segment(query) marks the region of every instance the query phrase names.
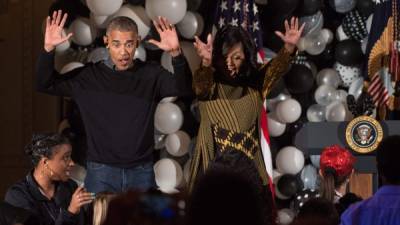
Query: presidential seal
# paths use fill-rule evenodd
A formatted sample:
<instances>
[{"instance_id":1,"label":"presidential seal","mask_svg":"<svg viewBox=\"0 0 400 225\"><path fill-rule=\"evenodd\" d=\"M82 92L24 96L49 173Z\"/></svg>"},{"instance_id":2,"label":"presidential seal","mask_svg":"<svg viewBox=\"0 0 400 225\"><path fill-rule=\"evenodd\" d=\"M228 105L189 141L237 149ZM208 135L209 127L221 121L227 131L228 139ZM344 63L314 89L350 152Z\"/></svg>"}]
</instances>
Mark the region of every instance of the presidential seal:
<instances>
[{"instance_id":1,"label":"presidential seal","mask_svg":"<svg viewBox=\"0 0 400 225\"><path fill-rule=\"evenodd\" d=\"M383 137L383 131L381 126L379 122L373 118L369 116L361 116L356 118L355 118L347 125L346 132L346 141L349 146L356 152L364 154L372 152L377 148L379 144Z\"/></svg>"}]
</instances>

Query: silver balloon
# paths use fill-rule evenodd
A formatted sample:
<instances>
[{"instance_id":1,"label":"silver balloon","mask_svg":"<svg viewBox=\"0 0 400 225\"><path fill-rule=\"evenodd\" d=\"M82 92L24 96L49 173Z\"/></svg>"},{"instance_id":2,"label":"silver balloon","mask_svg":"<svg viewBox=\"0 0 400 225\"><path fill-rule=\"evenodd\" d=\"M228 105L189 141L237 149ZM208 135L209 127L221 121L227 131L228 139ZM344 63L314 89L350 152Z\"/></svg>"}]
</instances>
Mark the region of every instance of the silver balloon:
<instances>
[{"instance_id":1,"label":"silver balloon","mask_svg":"<svg viewBox=\"0 0 400 225\"><path fill-rule=\"evenodd\" d=\"M270 112L274 112L278 103L291 98L290 94L285 93L281 92L277 97L271 99L267 99L267 105L266 103L267 108Z\"/></svg>"},{"instance_id":2,"label":"silver balloon","mask_svg":"<svg viewBox=\"0 0 400 225\"><path fill-rule=\"evenodd\" d=\"M332 31L326 28L322 29L322 31L321 29L320 34L328 45L330 43L332 42L334 37Z\"/></svg>"},{"instance_id":3,"label":"silver balloon","mask_svg":"<svg viewBox=\"0 0 400 225\"><path fill-rule=\"evenodd\" d=\"M318 55L322 53L325 49L326 47L326 43L324 38L321 34L317 33L314 33L306 36L305 45L305 51L310 54L313 55Z\"/></svg>"},{"instance_id":4,"label":"silver balloon","mask_svg":"<svg viewBox=\"0 0 400 225\"><path fill-rule=\"evenodd\" d=\"M314 96L317 103L324 106L329 105L335 98L336 89L328 85L320 85L315 92Z\"/></svg>"},{"instance_id":5,"label":"silver balloon","mask_svg":"<svg viewBox=\"0 0 400 225\"><path fill-rule=\"evenodd\" d=\"M317 179L318 177L316 168L311 165L306 165L301 172L300 176L302 181L303 181L304 187L304 189L312 189L312 190L317 188Z\"/></svg>"},{"instance_id":6,"label":"silver balloon","mask_svg":"<svg viewBox=\"0 0 400 225\"><path fill-rule=\"evenodd\" d=\"M310 158L311 162L315 168L319 168L320 166L320 155L310 155Z\"/></svg>"},{"instance_id":7,"label":"silver balloon","mask_svg":"<svg viewBox=\"0 0 400 225\"><path fill-rule=\"evenodd\" d=\"M330 0L329 3L330 5L336 12L341 13L345 13L351 11L356 5L357 1L355 0Z\"/></svg>"},{"instance_id":8,"label":"silver balloon","mask_svg":"<svg viewBox=\"0 0 400 225\"><path fill-rule=\"evenodd\" d=\"M340 89L336 91L335 96L335 100L340 101L344 103L347 103L347 99L348 93L344 90Z\"/></svg>"},{"instance_id":9,"label":"silver balloon","mask_svg":"<svg viewBox=\"0 0 400 225\"><path fill-rule=\"evenodd\" d=\"M363 89L364 79L363 77L359 77L353 81L350 86L349 89L348 93L351 95L353 95L356 100L358 99L361 94Z\"/></svg>"},{"instance_id":10,"label":"silver balloon","mask_svg":"<svg viewBox=\"0 0 400 225\"><path fill-rule=\"evenodd\" d=\"M326 107L326 120L330 122L341 122L346 120L347 112L346 107L343 102L338 101L334 101Z\"/></svg>"},{"instance_id":11,"label":"silver balloon","mask_svg":"<svg viewBox=\"0 0 400 225\"><path fill-rule=\"evenodd\" d=\"M202 17L199 13L195 12L187 11L186 14L182 20L176 26L179 32L184 38L188 39L192 39L195 37L193 36L198 36L202 33L204 26L204 21Z\"/></svg>"},{"instance_id":12,"label":"silver balloon","mask_svg":"<svg viewBox=\"0 0 400 225\"><path fill-rule=\"evenodd\" d=\"M323 69L319 72L318 72L316 80L318 86L323 85L328 85L334 88L337 88L341 83L341 81L339 73L335 70L331 68L326 68L324 69Z\"/></svg>"},{"instance_id":13,"label":"silver balloon","mask_svg":"<svg viewBox=\"0 0 400 225\"><path fill-rule=\"evenodd\" d=\"M309 107L307 111L307 119L311 122L320 122L325 121L325 115L326 107L318 104L314 104Z\"/></svg>"},{"instance_id":14,"label":"silver balloon","mask_svg":"<svg viewBox=\"0 0 400 225\"><path fill-rule=\"evenodd\" d=\"M154 122L155 128L164 134L170 134L175 132L179 130L182 125L183 121L183 116L182 112L178 106L172 103L159 103L156 109Z\"/></svg>"},{"instance_id":15,"label":"silver balloon","mask_svg":"<svg viewBox=\"0 0 400 225\"><path fill-rule=\"evenodd\" d=\"M136 50L134 55L134 59L140 59L142 61L146 61L146 51L144 47L142 46L144 45L139 45L139 46Z\"/></svg>"},{"instance_id":16,"label":"silver balloon","mask_svg":"<svg viewBox=\"0 0 400 225\"><path fill-rule=\"evenodd\" d=\"M306 36L312 34L312 33L317 34L319 33L323 26L324 21L323 20L323 15L321 11L319 11L313 15L301 17L299 19L299 24L303 24L304 22L305 26L302 35L302 36Z\"/></svg>"}]
</instances>

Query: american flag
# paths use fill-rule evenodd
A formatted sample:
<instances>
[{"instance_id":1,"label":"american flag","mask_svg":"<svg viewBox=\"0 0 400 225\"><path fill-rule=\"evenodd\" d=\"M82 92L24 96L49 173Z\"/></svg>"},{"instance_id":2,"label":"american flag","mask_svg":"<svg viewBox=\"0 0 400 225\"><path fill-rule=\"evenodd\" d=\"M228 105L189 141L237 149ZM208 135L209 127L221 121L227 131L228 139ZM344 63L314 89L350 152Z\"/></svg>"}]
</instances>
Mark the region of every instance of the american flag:
<instances>
[{"instance_id":1,"label":"american flag","mask_svg":"<svg viewBox=\"0 0 400 225\"><path fill-rule=\"evenodd\" d=\"M262 37L261 26L258 14L259 14L257 6L253 0L220 0L217 6L218 6L217 12L214 23L218 29L226 25L241 26L248 32L253 39L258 52L258 61L263 63L264 56ZM270 150L270 143L267 120L267 113L265 102L263 108L260 114L260 128L261 132L260 137L260 142L264 161L269 180L269 186L273 194L274 192L272 174L273 172L271 151Z\"/></svg>"},{"instance_id":2,"label":"american flag","mask_svg":"<svg viewBox=\"0 0 400 225\"><path fill-rule=\"evenodd\" d=\"M376 73L371 79L371 81L367 91L371 96L374 102L376 107L384 106L388 104L389 100L389 96L394 92L393 88L391 88L391 77L389 73L388 72L388 68L383 67L383 68ZM390 94L389 92L390 89Z\"/></svg>"},{"instance_id":3,"label":"american flag","mask_svg":"<svg viewBox=\"0 0 400 225\"><path fill-rule=\"evenodd\" d=\"M260 28L261 26L258 14L259 14L257 6L253 0L220 0L219 2L214 23L217 29L221 28L226 25L238 26L242 26L250 34L253 39L257 49L259 50L259 56L263 58L264 54L262 50L263 45L262 40L262 33Z\"/></svg>"},{"instance_id":4,"label":"american flag","mask_svg":"<svg viewBox=\"0 0 400 225\"><path fill-rule=\"evenodd\" d=\"M389 98L394 92L393 84L392 81L397 81L399 73L398 68L398 53L394 47L394 44L398 35L396 32L397 28L394 33L394 41L385 39L385 46L390 46L394 48L387 49L388 53L390 50L390 55L384 55L380 61L381 65L380 70L367 74L369 73L368 69L365 69L363 74L365 78L370 77L370 84L367 90L368 93L372 96L375 106L379 107L384 106L388 106L389 102ZM367 45L366 54L367 56L372 57L373 51L372 51L376 43L381 40L385 29L389 26L388 22L390 17L394 17L394 26L397 27L398 21L398 15L399 5L397 5L397 1L385 0L375 0L376 5L375 7L373 19ZM391 42L393 43L386 43Z\"/></svg>"}]
</instances>

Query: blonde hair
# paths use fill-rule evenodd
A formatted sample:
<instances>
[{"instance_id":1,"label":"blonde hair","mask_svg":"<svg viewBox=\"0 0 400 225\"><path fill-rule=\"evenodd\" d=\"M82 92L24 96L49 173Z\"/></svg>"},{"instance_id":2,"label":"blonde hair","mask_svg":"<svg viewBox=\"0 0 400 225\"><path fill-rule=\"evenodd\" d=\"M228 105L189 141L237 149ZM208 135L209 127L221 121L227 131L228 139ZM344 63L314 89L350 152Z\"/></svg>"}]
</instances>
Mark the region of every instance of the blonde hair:
<instances>
[{"instance_id":1,"label":"blonde hair","mask_svg":"<svg viewBox=\"0 0 400 225\"><path fill-rule=\"evenodd\" d=\"M95 199L93 203L93 225L101 225L103 224L105 220L107 215L107 211L109 203L116 195L110 192L101 192L97 194Z\"/></svg>"}]
</instances>

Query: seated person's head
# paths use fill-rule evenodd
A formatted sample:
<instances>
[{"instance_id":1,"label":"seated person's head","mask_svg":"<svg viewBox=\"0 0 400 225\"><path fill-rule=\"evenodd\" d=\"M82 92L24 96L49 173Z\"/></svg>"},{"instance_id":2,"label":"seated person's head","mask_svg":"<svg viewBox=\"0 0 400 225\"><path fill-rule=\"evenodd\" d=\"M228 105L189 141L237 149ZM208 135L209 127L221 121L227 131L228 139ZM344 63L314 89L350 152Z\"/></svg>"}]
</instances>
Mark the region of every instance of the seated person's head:
<instances>
[{"instance_id":1,"label":"seated person's head","mask_svg":"<svg viewBox=\"0 0 400 225\"><path fill-rule=\"evenodd\" d=\"M306 224L304 221L315 221L310 224L318 224L335 225L339 224L339 216L333 203L325 198L312 198L305 203L300 209L298 214L296 218L297 224ZM303 221L302 223L299 221Z\"/></svg>"},{"instance_id":2,"label":"seated person's head","mask_svg":"<svg viewBox=\"0 0 400 225\"><path fill-rule=\"evenodd\" d=\"M69 140L64 136L60 134L56 133L47 133L45 134L39 134L33 135L31 142L25 148L25 152L29 155L35 170L37 170L42 174L49 177L51 181L67 181L70 177L70 173L71 169L74 164L71 158L72 149Z\"/></svg>"},{"instance_id":3,"label":"seated person's head","mask_svg":"<svg viewBox=\"0 0 400 225\"><path fill-rule=\"evenodd\" d=\"M120 16L112 19L109 23L107 27L106 34L103 38L106 47L109 51L110 57L115 66L115 70L126 70L132 65L135 52L138 46L140 38L138 34L138 28L136 23L131 19L127 17Z\"/></svg>"},{"instance_id":4,"label":"seated person's head","mask_svg":"<svg viewBox=\"0 0 400 225\"><path fill-rule=\"evenodd\" d=\"M400 154L399 150L400 142L400 135L393 135L395 136L390 136L382 140L377 149L377 153L376 157L377 163L377 168L380 175L384 184L400 185L400 162L399 164Z\"/></svg>"},{"instance_id":5,"label":"seated person's head","mask_svg":"<svg viewBox=\"0 0 400 225\"><path fill-rule=\"evenodd\" d=\"M109 203L115 196L116 195L110 192L101 192L96 194L96 197L93 203L93 225L101 225L103 224L107 214L107 211Z\"/></svg>"},{"instance_id":6,"label":"seated person's head","mask_svg":"<svg viewBox=\"0 0 400 225\"><path fill-rule=\"evenodd\" d=\"M257 225L262 224L270 224L271 220L272 208L266 198L265 194L261 192L262 187L258 173L253 161L244 154L238 151L222 153L227 155L218 157L215 162L199 179L194 187L188 203L188 225L219 224L228 224L232 225L247 224Z\"/></svg>"},{"instance_id":7,"label":"seated person's head","mask_svg":"<svg viewBox=\"0 0 400 225\"><path fill-rule=\"evenodd\" d=\"M334 199L335 189L338 188L347 182L354 170L355 157L347 150L337 145L332 145L334 146L329 146L324 149L321 155L320 162L320 174L322 178L321 183L321 196L331 201L335 200Z\"/></svg>"}]
</instances>

